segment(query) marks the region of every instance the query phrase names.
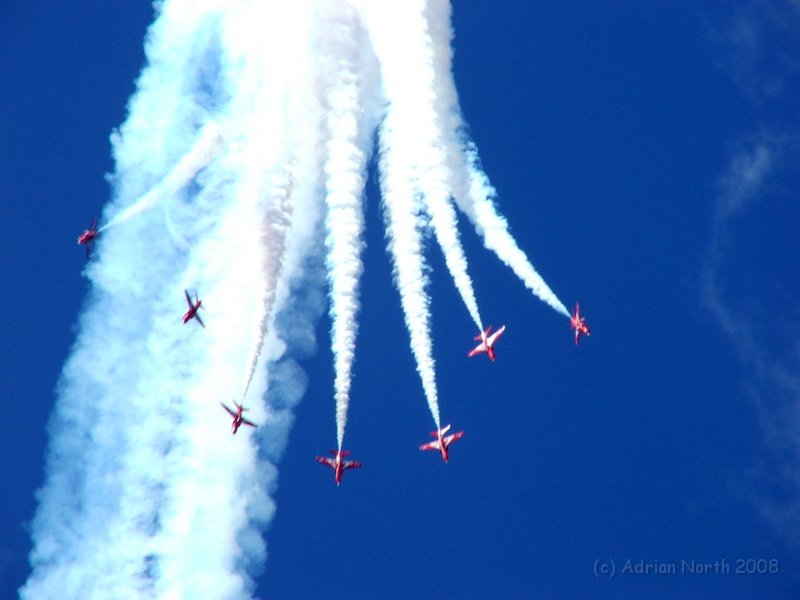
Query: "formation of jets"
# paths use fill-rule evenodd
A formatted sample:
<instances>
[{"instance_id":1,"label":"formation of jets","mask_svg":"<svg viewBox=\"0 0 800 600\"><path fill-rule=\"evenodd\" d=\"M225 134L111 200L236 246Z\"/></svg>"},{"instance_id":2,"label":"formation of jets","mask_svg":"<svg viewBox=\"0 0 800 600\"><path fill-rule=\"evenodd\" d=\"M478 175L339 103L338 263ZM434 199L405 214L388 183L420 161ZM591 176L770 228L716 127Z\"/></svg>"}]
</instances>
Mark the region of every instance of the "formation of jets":
<instances>
[{"instance_id":1,"label":"formation of jets","mask_svg":"<svg viewBox=\"0 0 800 600\"><path fill-rule=\"evenodd\" d=\"M464 436L463 430L446 436L452 425L448 425L429 434L436 439L430 442L420 445L420 451L438 450L444 462L448 462L450 445ZM352 453L348 450L330 450L333 458L316 456L316 461L333 469L336 486L340 484L344 470L361 468L362 462L344 459ZM484 352L493 363L496 359L495 344L505 331L506 325L502 326L493 333L491 324L474 339L480 342L466 356L471 357ZM243 424L254 428L258 426L243 416L243 412L248 409L234 401L235 411L223 403L219 403L232 419L231 432L234 436ZM590 330L580 312L580 305L576 302L574 311L570 317L570 325L574 332L575 346L579 344L581 335L590 336ZM182 317L184 325L194 318L205 329L205 325L198 313L203 304L195 292L194 301L188 290L184 290L188 309ZM90 255L92 245L99 235L96 218L93 217L88 228L77 239L78 245L86 245L86 257Z\"/></svg>"}]
</instances>

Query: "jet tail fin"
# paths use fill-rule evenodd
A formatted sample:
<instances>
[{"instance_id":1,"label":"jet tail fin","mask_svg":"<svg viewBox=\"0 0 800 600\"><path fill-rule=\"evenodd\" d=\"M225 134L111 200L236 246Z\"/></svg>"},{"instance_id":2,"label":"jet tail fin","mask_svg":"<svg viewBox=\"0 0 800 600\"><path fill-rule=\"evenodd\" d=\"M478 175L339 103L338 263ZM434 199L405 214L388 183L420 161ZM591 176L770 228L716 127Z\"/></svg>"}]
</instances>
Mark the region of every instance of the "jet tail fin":
<instances>
[{"instance_id":1,"label":"jet tail fin","mask_svg":"<svg viewBox=\"0 0 800 600\"><path fill-rule=\"evenodd\" d=\"M491 331L492 331L493 326L489 325L483 332L473 338L477 341L481 341L485 340L485 338L489 336Z\"/></svg>"},{"instance_id":2,"label":"jet tail fin","mask_svg":"<svg viewBox=\"0 0 800 600\"><path fill-rule=\"evenodd\" d=\"M448 425L444 427L440 430L438 431L434 431L430 432L431 437L438 438L440 434L443 435L447 433L451 427L450 423Z\"/></svg>"}]
</instances>

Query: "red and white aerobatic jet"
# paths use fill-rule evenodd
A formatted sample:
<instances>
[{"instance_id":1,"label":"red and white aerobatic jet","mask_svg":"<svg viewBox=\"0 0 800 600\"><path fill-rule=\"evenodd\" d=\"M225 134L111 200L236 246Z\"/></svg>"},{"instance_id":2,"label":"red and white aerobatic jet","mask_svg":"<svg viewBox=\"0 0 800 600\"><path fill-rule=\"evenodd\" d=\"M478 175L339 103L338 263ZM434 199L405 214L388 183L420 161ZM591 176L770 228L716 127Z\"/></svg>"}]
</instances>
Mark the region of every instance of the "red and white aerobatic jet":
<instances>
[{"instance_id":1,"label":"red and white aerobatic jet","mask_svg":"<svg viewBox=\"0 0 800 600\"><path fill-rule=\"evenodd\" d=\"M575 346L579 344L581 334L588 336L590 336L590 330L588 326L585 322L585 317L580 317L580 311L578 302L576 302L574 313L571 316L570 321L570 325L575 331Z\"/></svg>"},{"instance_id":2,"label":"red and white aerobatic jet","mask_svg":"<svg viewBox=\"0 0 800 600\"><path fill-rule=\"evenodd\" d=\"M90 223L89 229L86 229L77 239L77 245L86 245L86 256L88 257L90 254L92 244L99 234L96 223L96 217L93 217Z\"/></svg>"},{"instance_id":3,"label":"red and white aerobatic jet","mask_svg":"<svg viewBox=\"0 0 800 600\"><path fill-rule=\"evenodd\" d=\"M237 410L235 412L223 403L220 403L222 407L226 410L233 419L231 430L232 434L235 435L242 424L252 427L257 427L256 424L243 417L243 411L248 410L234 401Z\"/></svg>"},{"instance_id":4,"label":"red and white aerobatic jet","mask_svg":"<svg viewBox=\"0 0 800 600\"><path fill-rule=\"evenodd\" d=\"M184 315L182 319L184 324L193 318L197 320L200 325L205 329L205 326L198 313L198 311L202 305L202 301L198 299L195 294L195 301L193 302L189 294L188 290L185 290L185 294L189 309Z\"/></svg>"},{"instance_id":5,"label":"red and white aerobatic jet","mask_svg":"<svg viewBox=\"0 0 800 600\"><path fill-rule=\"evenodd\" d=\"M476 340L480 340L481 343L468 353L467 356L471 357L483 352L486 352L491 361L494 362L495 358L494 344L500 336L504 333L506 326L504 325L498 329L495 333L491 334L492 326L488 326L484 332L474 338Z\"/></svg>"},{"instance_id":6,"label":"red and white aerobatic jet","mask_svg":"<svg viewBox=\"0 0 800 600\"><path fill-rule=\"evenodd\" d=\"M331 449L329 452L334 456L334 459L320 456L316 456L316 461L321 464L324 464L330 467L334 470L335 480L337 487L341 483L342 475L345 470L350 469L359 468L363 465L360 461L346 460L342 460L347 456L351 455L351 451L347 450L343 450L339 451Z\"/></svg>"},{"instance_id":7,"label":"red and white aerobatic jet","mask_svg":"<svg viewBox=\"0 0 800 600\"><path fill-rule=\"evenodd\" d=\"M464 434L463 430L450 435L444 436L448 431L452 425L447 425L447 426L437 431L430 432L431 437L437 438L435 441L429 442L420 446L420 450L440 450L443 462L448 462L449 453L448 452L448 447L455 441L460 439Z\"/></svg>"}]
</instances>

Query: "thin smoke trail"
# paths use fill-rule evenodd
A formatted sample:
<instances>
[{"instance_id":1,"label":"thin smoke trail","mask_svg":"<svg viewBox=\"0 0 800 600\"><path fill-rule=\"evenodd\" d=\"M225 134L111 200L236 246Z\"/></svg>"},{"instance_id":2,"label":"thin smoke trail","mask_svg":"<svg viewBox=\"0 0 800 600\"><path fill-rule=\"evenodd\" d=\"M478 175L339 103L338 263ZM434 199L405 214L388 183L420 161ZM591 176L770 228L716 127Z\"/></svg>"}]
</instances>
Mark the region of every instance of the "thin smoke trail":
<instances>
[{"instance_id":1,"label":"thin smoke trail","mask_svg":"<svg viewBox=\"0 0 800 600\"><path fill-rule=\"evenodd\" d=\"M233 71L228 77L232 105L230 111L234 116L231 136L240 152L236 160L238 193L252 198L261 206L261 213L256 218L261 227L260 248L252 250L261 256L263 275L248 286L260 298L254 321L256 325L246 328L245 342L250 348L241 394L242 402L246 400L276 316L278 282L287 267L287 250L296 221L303 222L306 216L296 210L299 185L297 174L310 158L304 154L307 147L313 144L313 135L299 126L319 111L300 102L286 103L288 97L303 98L308 94L296 76L309 70L303 63L301 49L308 39L308 2L299 1L290 6L245 3L226 14L227 27L222 33L227 61ZM293 61L286 61L286 55L296 57Z\"/></svg>"},{"instance_id":2,"label":"thin smoke trail","mask_svg":"<svg viewBox=\"0 0 800 600\"><path fill-rule=\"evenodd\" d=\"M294 184L291 164L287 169L285 183L278 185L270 200L262 226L262 243L264 250L262 265L263 275L259 280L259 292L263 300L260 322L250 359L242 394L243 403L249 391L271 324L274 320L274 312L277 285L283 271L284 255L286 250L287 236L291 228L293 215L292 194Z\"/></svg>"},{"instance_id":3,"label":"thin smoke trail","mask_svg":"<svg viewBox=\"0 0 800 600\"><path fill-rule=\"evenodd\" d=\"M452 8L448 0L430 0L425 8L432 42L433 59L432 64L435 74L434 105L444 133L444 142L450 177L448 184L457 206L472 222L478 234L483 238L484 246L495 253L523 282L535 295L563 315L569 317L570 313L535 269L508 230L507 220L500 215L495 202L497 195L488 178L481 168L476 146L468 137L461 113L452 72L452 49L451 44L453 36L451 17Z\"/></svg>"},{"instance_id":4,"label":"thin smoke trail","mask_svg":"<svg viewBox=\"0 0 800 600\"><path fill-rule=\"evenodd\" d=\"M523 282L535 295L564 316L571 317L568 310L535 269L508 230L508 222L498 213L494 200L496 193L485 174L480 168L476 150L473 144L468 144L466 153L469 185L468 195L462 197L459 206L474 224L477 232L483 237L485 246L496 254Z\"/></svg>"},{"instance_id":5,"label":"thin smoke trail","mask_svg":"<svg viewBox=\"0 0 800 600\"><path fill-rule=\"evenodd\" d=\"M195 143L161 182L145 194L134 204L117 215L110 221L98 230L101 232L123 223L147 210L152 208L160 202L171 197L187 184L201 169L210 163L219 151L223 141L221 130L215 122L209 121L201 130Z\"/></svg>"}]
</instances>

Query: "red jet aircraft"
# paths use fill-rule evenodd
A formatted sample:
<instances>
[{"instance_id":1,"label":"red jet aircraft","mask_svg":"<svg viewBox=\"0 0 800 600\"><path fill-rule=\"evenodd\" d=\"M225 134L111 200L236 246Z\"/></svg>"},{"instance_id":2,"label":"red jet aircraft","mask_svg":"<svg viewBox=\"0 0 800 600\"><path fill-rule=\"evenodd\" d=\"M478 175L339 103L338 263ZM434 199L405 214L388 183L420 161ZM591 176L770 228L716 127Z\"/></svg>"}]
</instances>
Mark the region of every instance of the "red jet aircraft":
<instances>
[{"instance_id":1,"label":"red jet aircraft","mask_svg":"<svg viewBox=\"0 0 800 600\"><path fill-rule=\"evenodd\" d=\"M91 221L89 229L86 229L77 239L77 245L86 245L86 256L88 257L90 253L92 244L99 234L96 223L96 217L93 217Z\"/></svg>"},{"instance_id":2,"label":"red jet aircraft","mask_svg":"<svg viewBox=\"0 0 800 600\"><path fill-rule=\"evenodd\" d=\"M494 344L500 336L504 333L506 326L504 325L493 334L489 335L493 327L490 325L480 335L473 338L482 342L467 354L468 358L480 353L486 352L491 361L494 362L495 358Z\"/></svg>"},{"instance_id":3,"label":"red jet aircraft","mask_svg":"<svg viewBox=\"0 0 800 600\"><path fill-rule=\"evenodd\" d=\"M420 450L440 450L443 462L448 462L449 455L448 450L449 445L464 436L464 432L462 431L443 437L446 432L450 429L451 425L447 425L447 426L437 431L430 432L431 437L437 438L435 441L429 442L420 446Z\"/></svg>"},{"instance_id":4,"label":"red jet aircraft","mask_svg":"<svg viewBox=\"0 0 800 600\"><path fill-rule=\"evenodd\" d=\"M316 455L316 461L321 464L324 464L330 467L334 470L336 484L338 487L341 482L343 472L348 469L359 468L363 465L360 461L342 460L352 452L348 450L343 450L339 451L331 449L329 452L335 457L333 459Z\"/></svg>"},{"instance_id":5,"label":"red jet aircraft","mask_svg":"<svg viewBox=\"0 0 800 600\"><path fill-rule=\"evenodd\" d=\"M226 410L233 419L231 430L232 434L235 435L242 424L255 428L257 425L243 417L243 411L248 410L234 401L234 405L238 408L235 412L223 403L220 403L222 407Z\"/></svg>"},{"instance_id":6,"label":"red jet aircraft","mask_svg":"<svg viewBox=\"0 0 800 600\"><path fill-rule=\"evenodd\" d=\"M577 301L574 312L571 316L570 321L571 328L575 329L575 346L579 344L581 334L588 336L590 336L590 330L588 326L585 322L585 318L580 316L580 311L578 302Z\"/></svg>"},{"instance_id":7,"label":"red jet aircraft","mask_svg":"<svg viewBox=\"0 0 800 600\"><path fill-rule=\"evenodd\" d=\"M184 315L182 319L184 324L193 318L197 320L200 325L205 328L205 326L198 313L198 311L201 307L202 301L198 299L195 294L195 301L193 302L189 294L188 290L185 290L185 294L189 309Z\"/></svg>"}]
</instances>

